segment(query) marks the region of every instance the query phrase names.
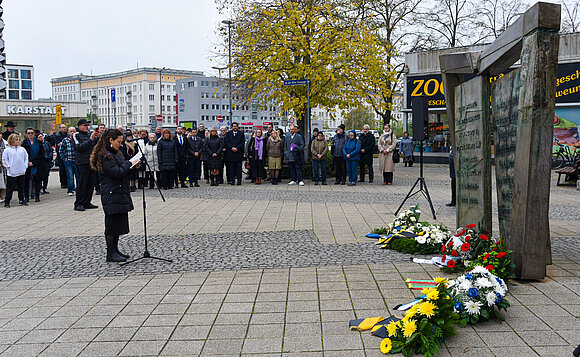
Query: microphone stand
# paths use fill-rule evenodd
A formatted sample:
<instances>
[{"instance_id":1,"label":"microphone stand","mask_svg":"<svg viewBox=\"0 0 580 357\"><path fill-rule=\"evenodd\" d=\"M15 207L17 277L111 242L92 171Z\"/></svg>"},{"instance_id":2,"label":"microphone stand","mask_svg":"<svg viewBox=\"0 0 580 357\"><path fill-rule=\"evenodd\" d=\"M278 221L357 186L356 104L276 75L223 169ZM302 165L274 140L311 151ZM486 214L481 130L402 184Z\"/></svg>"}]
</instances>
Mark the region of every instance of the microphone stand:
<instances>
[{"instance_id":1,"label":"microphone stand","mask_svg":"<svg viewBox=\"0 0 580 357\"><path fill-rule=\"evenodd\" d=\"M143 214L144 236L144 249L143 256L134 259L120 264L120 266L124 266L128 264L136 262L141 260L147 258L173 263L173 260L169 259L152 256L148 250L148 245L147 224L146 217L147 219L146 208L145 190L145 186L143 183L142 188L142 198ZM165 203L166 201L159 187L158 183L155 178L154 171L152 171L147 161L146 156L140 146L137 141L136 145L138 152L142 153L141 160L142 165L145 164L147 170L153 173L153 181L157 188L160 196Z\"/></svg>"}]
</instances>

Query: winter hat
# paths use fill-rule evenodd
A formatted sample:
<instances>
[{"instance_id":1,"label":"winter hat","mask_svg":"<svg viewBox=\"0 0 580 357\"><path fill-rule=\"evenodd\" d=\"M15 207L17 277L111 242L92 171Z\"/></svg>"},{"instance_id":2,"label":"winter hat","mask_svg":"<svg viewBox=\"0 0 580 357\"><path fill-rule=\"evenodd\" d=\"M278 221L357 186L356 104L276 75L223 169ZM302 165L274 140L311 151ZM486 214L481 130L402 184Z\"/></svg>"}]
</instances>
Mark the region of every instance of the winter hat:
<instances>
[{"instance_id":1,"label":"winter hat","mask_svg":"<svg viewBox=\"0 0 580 357\"><path fill-rule=\"evenodd\" d=\"M337 127L343 130L344 132L345 128L345 125L343 124L341 124Z\"/></svg>"}]
</instances>

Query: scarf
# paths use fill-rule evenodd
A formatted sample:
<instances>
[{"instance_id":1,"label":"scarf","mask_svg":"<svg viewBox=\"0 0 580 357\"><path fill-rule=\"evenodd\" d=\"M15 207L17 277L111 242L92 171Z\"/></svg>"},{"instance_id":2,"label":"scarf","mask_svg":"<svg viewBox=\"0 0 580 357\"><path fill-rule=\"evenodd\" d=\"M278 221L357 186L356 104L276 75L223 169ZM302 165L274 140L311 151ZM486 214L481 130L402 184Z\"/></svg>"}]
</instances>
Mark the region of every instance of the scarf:
<instances>
[{"instance_id":1,"label":"scarf","mask_svg":"<svg viewBox=\"0 0 580 357\"><path fill-rule=\"evenodd\" d=\"M254 146L257 151L257 155L260 160L263 158L263 137L256 137L255 140L255 144Z\"/></svg>"}]
</instances>

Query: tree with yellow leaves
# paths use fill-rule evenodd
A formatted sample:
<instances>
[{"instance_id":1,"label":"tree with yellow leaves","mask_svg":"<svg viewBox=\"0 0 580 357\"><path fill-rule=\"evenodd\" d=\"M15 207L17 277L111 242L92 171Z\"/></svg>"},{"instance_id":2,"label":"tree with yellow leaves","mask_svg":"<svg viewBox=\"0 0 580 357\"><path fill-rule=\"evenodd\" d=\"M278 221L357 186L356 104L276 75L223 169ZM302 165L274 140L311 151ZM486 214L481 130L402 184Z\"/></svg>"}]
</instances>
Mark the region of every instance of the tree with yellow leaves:
<instances>
[{"instance_id":1,"label":"tree with yellow leaves","mask_svg":"<svg viewBox=\"0 0 580 357\"><path fill-rule=\"evenodd\" d=\"M384 48L379 44L377 35L362 21L356 21L344 15L354 10L347 1L333 0L225 0L227 8L233 9L232 46L233 76L238 88L244 88L263 101L273 101L286 110L293 110L297 115L299 125L303 131L307 97L306 86L284 86L284 80L305 79L310 81L310 107L349 108L362 105L366 95L361 88L370 84L379 91L384 90L384 76L389 70L384 60Z\"/></svg>"}]
</instances>

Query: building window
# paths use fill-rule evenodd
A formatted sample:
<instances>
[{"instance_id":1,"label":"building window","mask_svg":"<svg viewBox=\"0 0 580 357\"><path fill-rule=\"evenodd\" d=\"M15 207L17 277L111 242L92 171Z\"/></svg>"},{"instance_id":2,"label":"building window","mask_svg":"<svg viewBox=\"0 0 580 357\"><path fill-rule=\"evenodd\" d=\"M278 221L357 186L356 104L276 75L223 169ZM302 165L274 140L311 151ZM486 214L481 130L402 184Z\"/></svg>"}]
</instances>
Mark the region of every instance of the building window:
<instances>
[{"instance_id":1,"label":"building window","mask_svg":"<svg viewBox=\"0 0 580 357\"><path fill-rule=\"evenodd\" d=\"M149 101L154 101L155 99L155 95L151 94L149 96Z\"/></svg>"},{"instance_id":2,"label":"building window","mask_svg":"<svg viewBox=\"0 0 580 357\"><path fill-rule=\"evenodd\" d=\"M163 84L161 84L161 89L164 90L165 89L165 85Z\"/></svg>"},{"instance_id":3,"label":"building window","mask_svg":"<svg viewBox=\"0 0 580 357\"><path fill-rule=\"evenodd\" d=\"M19 81L17 80L9 80L9 88L12 89L19 89Z\"/></svg>"},{"instance_id":4,"label":"building window","mask_svg":"<svg viewBox=\"0 0 580 357\"><path fill-rule=\"evenodd\" d=\"M27 100L32 100L32 92L30 91L22 91L21 94L22 95L22 99Z\"/></svg>"},{"instance_id":5,"label":"building window","mask_svg":"<svg viewBox=\"0 0 580 357\"><path fill-rule=\"evenodd\" d=\"M149 86L149 90L155 90L155 84L154 83L150 83Z\"/></svg>"},{"instance_id":6,"label":"building window","mask_svg":"<svg viewBox=\"0 0 580 357\"><path fill-rule=\"evenodd\" d=\"M201 81L201 86L203 87L207 87L209 86L209 82L207 81Z\"/></svg>"},{"instance_id":7,"label":"building window","mask_svg":"<svg viewBox=\"0 0 580 357\"><path fill-rule=\"evenodd\" d=\"M201 104L201 109L204 110L209 110L209 104Z\"/></svg>"},{"instance_id":8,"label":"building window","mask_svg":"<svg viewBox=\"0 0 580 357\"><path fill-rule=\"evenodd\" d=\"M21 79L31 79L31 70L22 70L20 71L21 77Z\"/></svg>"},{"instance_id":9,"label":"building window","mask_svg":"<svg viewBox=\"0 0 580 357\"><path fill-rule=\"evenodd\" d=\"M215 110L219 110L219 104L212 104L212 109Z\"/></svg>"},{"instance_id":10,"label":"building window","mask_svg":"<svg viewBox=\"0 0 580 357\"><path fill-rule=\"evenodd\" d=\"M19 96L19 91L15 90L9 90L9 99L20 99Z\"/></svg>"},{"instance_id":11,"label":"building window","mask_svg":"<svg viewBox=\"0 0 580 357\"><path fill-rule=\"evenodd\" d=\"M209 93L207 92L201 92L201 98L209 98Z\"/></svg>"},{"instance_id":12,"label":"building window","mask_svg":"<svg viewBox=\"0 0 580 357\"><path fill-rule=\"evenodd\" d=\"M18 75L18 70L16 69L8 69L8 78L19 78Z\"/></svg>"},{"instance_id":13,"label":"building window","mask_svg":"<svg viewBox=\"0 0 580 357\"><path fill-rule=\"evenodd\" d=\"M155 112L155 105L149 105L149 112Z\"/></svg>"},{"instance_id":14,"label":"building window","mask_svg":"<svg viewBox=\"0 0 580 357\"><path fill-rule=\"evenodd\" d=\"M165 95L161 95L161 100L164 101L165 101Z\"/></svg>"}]
</instances>

